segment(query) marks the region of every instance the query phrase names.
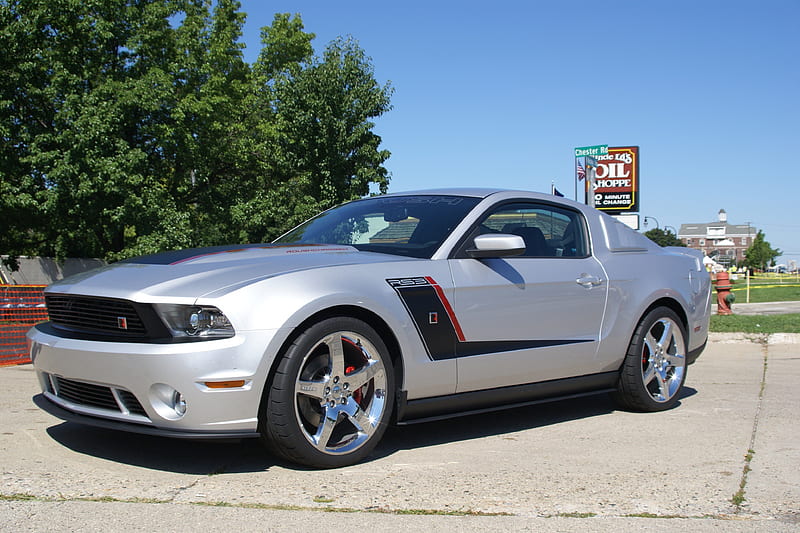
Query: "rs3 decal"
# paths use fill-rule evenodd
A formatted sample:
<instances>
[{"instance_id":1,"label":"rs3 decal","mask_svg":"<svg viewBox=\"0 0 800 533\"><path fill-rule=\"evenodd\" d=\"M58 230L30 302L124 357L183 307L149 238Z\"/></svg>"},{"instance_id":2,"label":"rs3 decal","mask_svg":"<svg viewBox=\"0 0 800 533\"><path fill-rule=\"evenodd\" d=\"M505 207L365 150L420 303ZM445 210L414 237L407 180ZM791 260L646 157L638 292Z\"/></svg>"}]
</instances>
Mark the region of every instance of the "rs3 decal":
<instances>
[{"instance_id":1,"label":"rs3 decal","mask_svg":"<svg viewBox=\"0 0 800 533\"><path fill-rule=\"evenodd\" d=\"M579 340L533 340L511 341L467 341L452 306L441 288L432 277L393 278L386 280L395 290L409 313L430 357L434 360L440 360L533 348L537 348L591 341Z\"/></svg>"}]
</instances>

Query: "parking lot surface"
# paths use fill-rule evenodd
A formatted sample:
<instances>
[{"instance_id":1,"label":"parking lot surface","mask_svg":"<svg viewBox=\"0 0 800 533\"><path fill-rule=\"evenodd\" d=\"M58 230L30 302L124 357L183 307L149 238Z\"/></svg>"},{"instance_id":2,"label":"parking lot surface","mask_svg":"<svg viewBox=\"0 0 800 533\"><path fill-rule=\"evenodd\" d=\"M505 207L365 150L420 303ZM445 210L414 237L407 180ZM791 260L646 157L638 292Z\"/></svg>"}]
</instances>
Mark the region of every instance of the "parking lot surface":
<instances>
[{"instance_id":1,"label":"parking lot surface","mask_svg":"<svg viewBox=\"0 0 800 533\"><path fill-rule=\"evenodd\" d=\"M1 456L0 531L70 531L99 529L121 531L183 531L201 527L206 531L316 531L334 528L369 528L375 531L450 531L457 529L503 529L515 531L604 531L613 529L719 531L798 531L800 524L800 439L796 385L800 379L800 347L795 336L754 337L717 335L690 371L679 406L666 412L645 414L620 411L604 395L391 429L368 462L327 472L303 469L274 460L253 440L234 442L193 442L114 432L62 422L36 408L30 398L39 392L31 365L0 368L0 452Z\"/></svg>"}]
</instances>

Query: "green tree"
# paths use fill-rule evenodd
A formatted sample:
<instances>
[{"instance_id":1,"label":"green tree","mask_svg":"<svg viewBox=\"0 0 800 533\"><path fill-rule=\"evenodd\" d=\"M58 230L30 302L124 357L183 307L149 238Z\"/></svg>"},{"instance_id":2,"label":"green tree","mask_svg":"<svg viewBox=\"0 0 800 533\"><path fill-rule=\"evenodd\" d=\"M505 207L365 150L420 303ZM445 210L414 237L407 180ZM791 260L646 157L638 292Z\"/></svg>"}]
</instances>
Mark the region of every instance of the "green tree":
<instances>
[{"instance_id":1,"label":"green tree","mask_svg":"<svg viewBox=\"0 0 800 533\"><path fill-rule=\"evenodd\" d=\"M0 40L13 45L17 53L4 55L2 71L3 94L13 95L13 102L2 102L3 119L15 124L19 130L4 138L4 158L11 163L1 168L3 188L17 189L28 211L10 221L9 238L26 234L28 242L2 242L3 250L60 257L71 256L110 257L126 247L126 238L135 237L135 228L156 229L160 221L176 219L174 201L162 187L163 175L155 172L148 152L164 150L147 132L158 119L159 107L173 89L168 70L175 54L174 35L167 19L179 13L177 1L130 2L123 0L20 0L0 5L4 21ZM7 203L10 197L4 189L1 202Z\"/></svg>"},{"instance_id":2,"label":"green tree","mask_svg":"<svg viewBox=\"0 0 800 533\"><path fill-rule=\"evenodd\" d=\"M317 210L369 192L370 183L385 192L389 178L383 164L390 153L379 148L380 138L372 132L372 120L389 109L390 88L378 86L366 54L351 40L334 40L321 59L314 57L311 33L305 33L300 16L276 15L272 25L262 30L262 49L255 66L243 61L240 39L244 16L235 0L0 0L0 136L0 252L11 255L88 256L115 259L173 248L270 239Z\"/></svg>"},{"instance_id":3,"label":"green tree","mask_svg":"<svg viewBox=\"0 0 800 533\"><path fill-rule=\"evenodd\" d=\"M745 252L745 256L744 265L749 268L766 270L767 267L773 265L776 257L782 254L781 250L772 248L770 243L766 241L763 232L759 230L752 244Z\"/></svg>"},{"instance_id":4,"label":"green tree","mask_svg":"<svg viewBox=\"0 0 800 533\"><path fill-rule=\"evenodd\" d=\"M163 184L176 214L166 223L177 226L186 243L174 243L174 233L160 221L157 228L147 227L137 253L148 253L167 248L211 245L229 241L234 233L229 224L230 205L243 190L240 183L253 171L247 155L250 143L245 104L250 90L250 68L242 58L242 45L238 42L244 20L238 1L217 0L212 14L209 10L209 0L187 4L183 21L175 30L174 47L176 51L168 66L169 83L157 119L148 122L149 136L154 140L151 153L153 165L164 179ZM121 251L122 256L131 255L131 249Z\"/></svg>"},{"instance_id":5,"label":"green tree","mask_svg":"<svg viewBox=\"0 0 800 533\"><path fill-rule=\"evenodd\" d=\"M124 70L129 54L125 44L131 34L129 6L114 0L100 0L51 2L31 0L2 3L2 48L15 53L4 53L2 69L2 94L11 96L2 105L3 122L13 124L14 131L4 136L3 157L9 164L1 168L4 200L14 193L19 194L13 219L6 221L11 229L8 236L27 236L26 243L8 243L11 250L25 248L33 252L62 256L85 252L95 256L122 245L120 232L116 232L126 198L135 193L141 174L142 153L128 144L125 132L127 125L124 109L112 98L125 84Z\"/></svg>"},{"instance_id":6,"label":"green tree","mask_svg":"<svg viewBox=\"0 0 800 533\"><path fill-rule=\"evenodd\" d=\"M644 235L657 244L662 247L669 246L686 246L675 234L668 230L663 230L659 228L654 228L644 233Z\"/></svg>"},{"instance_id":7,"label":"green tree","mask_svg":"<svg viewBox=\"0 0 800 533\"><path fill-rule=\"evenodd\" d=\"M382 139L372 131L374 124L370 120L390 110L390 85L381 86L375 81L372 65L364 52L353 39L337 39L328 45L322 59L308 57L301 26L288 24L285 17L276 17L275 26L291 36L285 40L296 45L284 49L282 61L275 61L275 54L261 54L259 70L273 76L265 78L270 86L261 92L273 111L271 155L272 166L264 188L234 208L234 219L244 228L248 240L268 240L316 213L345 201L369 194L372 183L380 193L388 190L389 172L383 165L391 153L379 148ZM267 32L264 37L274 37L274 32Z\"/></svg>"}]
</instances>

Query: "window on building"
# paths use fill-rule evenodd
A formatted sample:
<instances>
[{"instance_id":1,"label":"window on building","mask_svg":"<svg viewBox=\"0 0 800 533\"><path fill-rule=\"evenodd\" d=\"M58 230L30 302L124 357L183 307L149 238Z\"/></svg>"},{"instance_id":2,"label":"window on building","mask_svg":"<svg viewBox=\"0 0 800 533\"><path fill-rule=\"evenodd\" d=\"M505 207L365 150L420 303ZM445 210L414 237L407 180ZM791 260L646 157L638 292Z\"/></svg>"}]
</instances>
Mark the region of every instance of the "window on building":
<instances>
[{"instance_id":1,"label":"window on building","mask_svg":"<svg viewBox=\"0 0 800 533\"><path fill-rule=\"evenodd\" d=\"M725 228L723 227L709 227L707 231L709 237L710 236L724 236L725 234Z\"/></svg>"}]
</instances>

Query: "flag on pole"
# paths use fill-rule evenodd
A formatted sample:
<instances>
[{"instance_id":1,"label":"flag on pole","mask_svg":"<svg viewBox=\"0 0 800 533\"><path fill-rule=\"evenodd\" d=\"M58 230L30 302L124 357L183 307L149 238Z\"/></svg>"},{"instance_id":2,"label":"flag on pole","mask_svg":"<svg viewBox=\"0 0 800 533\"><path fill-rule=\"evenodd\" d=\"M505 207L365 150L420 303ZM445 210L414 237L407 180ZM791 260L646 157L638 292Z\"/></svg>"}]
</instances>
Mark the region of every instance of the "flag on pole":
<instances>
[{"instance_id":1,"label":"flag on pole","mask_svg":"<svg viewBox=\"0 0 800 533\"><path fill-rule=\"evenodd\" d=\"M551 194L552 194L559 197L564 197L564 196L560 191L559 192L555 186L554 181L551 181Z\"/></svg>"},{"instance_id":2,"label":"flag on pole","mask_svg":"<svg viewBox=\"0 0 800 533\"><path fill-rule=\"evenodd\" d=\"M586 176L586 172L584 168L579 161L576 161L577 168L576 173L577 171L577 176L579 180L583 180Z\"/></svg>"}]
</instances>

